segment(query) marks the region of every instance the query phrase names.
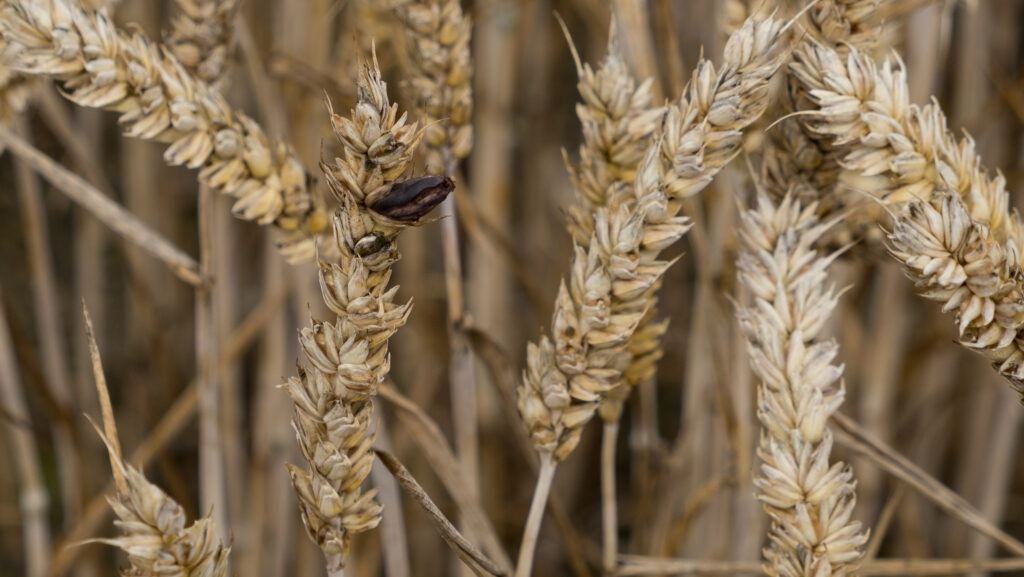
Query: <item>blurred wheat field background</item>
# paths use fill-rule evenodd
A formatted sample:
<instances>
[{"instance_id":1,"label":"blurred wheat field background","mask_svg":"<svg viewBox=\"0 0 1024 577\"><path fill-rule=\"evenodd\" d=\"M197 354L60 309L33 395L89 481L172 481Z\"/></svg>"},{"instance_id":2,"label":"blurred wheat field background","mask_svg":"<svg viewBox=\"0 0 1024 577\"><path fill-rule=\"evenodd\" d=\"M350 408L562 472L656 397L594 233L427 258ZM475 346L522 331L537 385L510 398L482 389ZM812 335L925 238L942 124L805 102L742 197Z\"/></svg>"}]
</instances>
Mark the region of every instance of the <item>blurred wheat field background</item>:
<instances>
[{"instance_id":1,"label":"blurred wheat field background","mask_svg":"<svg viewBox=\"0 0 1024 577\"><path fill-rule=\"evenodd\" d=\"M0 345L0 575L384 575L391 577L446 575L1024 575L1024 281L1020 216L1024 132L1023 3L1008 0L165 0L0 0Z\"/></svg>"}]
</instances>

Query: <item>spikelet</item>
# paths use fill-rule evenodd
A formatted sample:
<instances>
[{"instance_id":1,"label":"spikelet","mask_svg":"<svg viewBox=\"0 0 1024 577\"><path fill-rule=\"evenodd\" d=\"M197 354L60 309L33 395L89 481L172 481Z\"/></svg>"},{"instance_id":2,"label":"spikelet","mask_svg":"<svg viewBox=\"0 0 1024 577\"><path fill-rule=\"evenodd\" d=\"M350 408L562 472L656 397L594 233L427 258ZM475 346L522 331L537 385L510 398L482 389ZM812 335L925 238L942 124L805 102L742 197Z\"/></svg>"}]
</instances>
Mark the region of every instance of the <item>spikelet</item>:
<instances>
[{"instance_id":1,"label":"spikelet","mask_svg":"<svg viewBox=\"0 0 1024 577\"><path fill-rule=\"evenodd\" d=\"M255 121L230 107L221 95L205 83L191 76L176 58L137 31L130 35L116 28L103 11L88 12L69 0L38 3L27 0L10 0L3 5L0 29L8 45L3 54L12 69L25 74L52 77L59 82L66 97L79 105L117 111L127 136L169 143L163 158L170 164L199 170L199 179L216 190L236 198L232 210L238 218L274 225L288 235L287 254L296 260L313 256L313 236L326 226L326 219L311 204L306 173L295 154L284 144L272 144Z\"/></svg>"},{"instance_id":2,"label":"spikelet","mask_svg":"<svg viewBox=\"0 0 1024 577\"><path fill-rule=\"evenodd\" d=\"M409 53L412 66L409 82L417 103L424 113L427 172L438 174L449 173L455 162L466 157L472 148L473 134L471 122L473 102L472 87L472 63L470 53L471 23L462 10L459 0L395 0L394 5L395 12L404 25L409 41Z\"/></svg>"},{"instance_id":3,"label":"spikelet","mask_svg":"<svg viewBox=\"0 0 1024 577\"><path fill-rule=\"evenodd\" d=\"M792 577L845 575L851 572L868 537L851 518L856 500L852 469L841 462L829 463L833 438L827 421L843 402L842 367L833 364L839 345L820 335L839 298L834 288L826 286L827 268L836 255L822 256L812 247L831 224L818 222L814 204L804 207L790 195L776 207L766 195L759 194L757 207L744 213L741 234L743 246L737 266L740 278L754 295L754 303L738 311L741 326L747 338L752 368L763 379L758 391L758 416L762 424L758 453L763 463L755 479L758 495L771 519L764 571L774 577Z\"/></svg>"},{"instance_id":4,"label":"spikelet","mask_svg":"<svg viewBox=\"0 0 1024 577\"><path fill-rule=\"evenodd\" d=\"M285 385L295 405L293 424L306 466L289 466L307 533L320 546L332 571L342 567L353 534L373 529L380 521L381 509L372 490L363 494L360 489L373 464L372 398L389 371L388 339L405 323L411 311L411 303L396 302L397 287L389 287L392 264L400 257L395 240L403 228L420 223L419 217L444 199L453 186L449 178L423 188L403 180L423 131L390 103L375 57L361 69L356 106L348 119L331 112L331 121L342 148L341 157L321 165L328 186L340 204L334 218L334 247L340 256L337 262L320 262L320 283L324 301L337 316L334 322L315 320L300 331L299 340L307 364ZM413 204L416 210L397 218L377 212L374 207L393 206Z\"/></svg>"},{"instance_id":5,"label":"spikelet","mask_svg":"<svg viewBox=\"0 0 1024 577\"><path fill-rule=\"evenodd\" d=\"M220 89L225 81L225 76L232 38L232 20L238 8L238 0L176 0L179 12L172 21L170 31L166 39L166 44L181 64L192 74L212 87Z\"/></svg>"},{"instance_id":6,"label":"spikelet","mask_svg":"<svg viewBox=\"0 0 1024 577\"><path fill-rule=\"evenodd\" d=\"M3 54L7 47L6 41L0 36L0 124L7 125L25 110L37 83L33 78L24 76L12 69Z\"/></svg>"},{"instance_id":7,"label":"spikelet","mask_svg":"<svg viewBox=\"0 0 1024 577\"><path fill-rule=\"evenodd\" d=\"M108 450L115 476L124 480L118 484L119 490L107 499L118 519L113 523L122 530L123 535L113 538L93 539L86 542L104 543L121 549L127 553L130 566L122 575L137 577L160 577L170 575L189 577L223 577L227 575L230 547L225 547L217 536L213 522L209 516L199 519L186 527L186 515L181 505L145 478L143 474L124 461L103 433L99 433Z\"/></svg>"}]
</instances>

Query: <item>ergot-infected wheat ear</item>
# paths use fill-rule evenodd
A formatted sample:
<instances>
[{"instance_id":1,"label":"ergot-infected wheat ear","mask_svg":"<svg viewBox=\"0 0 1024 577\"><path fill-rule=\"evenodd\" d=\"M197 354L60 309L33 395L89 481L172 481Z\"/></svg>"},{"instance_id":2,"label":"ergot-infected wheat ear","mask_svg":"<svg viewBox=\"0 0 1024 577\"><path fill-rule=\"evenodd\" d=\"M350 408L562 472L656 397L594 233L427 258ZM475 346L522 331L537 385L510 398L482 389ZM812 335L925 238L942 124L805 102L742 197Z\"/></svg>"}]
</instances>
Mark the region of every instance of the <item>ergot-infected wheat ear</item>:
<instances>
[{"instance_id":1,"label":"ergot-infected wheat ear","mask_svg":"<svg viewBox=\"0 0 1024 577\"><path fill-rule=\"evenodd\" d=\"M304 466L288 465L308 536L321 548L332 572L343 567L353 534L371 530L380 522L381 508L375 499L376 491L361 492L374 460L373 398L390 370L389 339L408 319L412 304L396 302L397 287L389 287L392 265L399 258L396 237L407 226L419 224L423 215L450 191L450 181L410 183L405 177L423 133L416 123L410 124L390 101L375 56L360 69L356 104L348 118L335 114L328 101L327 108L333 129L341 144L341 157L320 161L328 188L340 203L333 219L333 241L329 246L337 257L319 262L319 277L323 300L337 317L333 322L314 319L298 335L306 363L284 386L294 402L293 426L305 462ZM379 204L397 189L399 193L392 204Z\"/></svg>"}]
</instances>

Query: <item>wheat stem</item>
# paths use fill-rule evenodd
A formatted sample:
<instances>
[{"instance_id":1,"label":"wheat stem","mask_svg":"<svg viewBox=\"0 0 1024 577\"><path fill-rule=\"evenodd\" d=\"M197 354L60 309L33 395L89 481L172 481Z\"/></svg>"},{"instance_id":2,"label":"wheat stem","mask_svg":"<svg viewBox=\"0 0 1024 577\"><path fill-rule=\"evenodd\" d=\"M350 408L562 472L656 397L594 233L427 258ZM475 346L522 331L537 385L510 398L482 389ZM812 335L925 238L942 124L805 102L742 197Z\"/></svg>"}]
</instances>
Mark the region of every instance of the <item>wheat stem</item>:
<instances>
[{"instance_id":1,"label":"wheat stem","mask_svg":"<svg viewBox=\"0 0 1024 577\"><path fill-rule=\"evenodd\" d=\"M13 344L3 302L3 287L0 285L0 400L5 412L4 421L8 430L13 467L17 476L19 505L24 544L26 577L43 577L49 574L50 558L52 545L49 527L49 495L44 483L38 448L31 432L32 424L24 392L24 387L18 373Z\"/></svg>"},{"instance_id":2,"label":"wheat stem","mask_svg":"<svg viewBox=\"0 0 1024 577\"><path fill-rule=\"evenodd\" d=\"M532 566L534 559L536 546L545 510L557 467L557 463L549 452L540 455L540 466L532 500L525 525L514 577L530 577L532 573Z\"/></svg>"},{"instance_id":3,"label":"wheat stem","mask_svg":"<svg viewBox=\"0 0 1024 577\"><path fill-rule=\"evenodd\" d=\"M618 437L619 425L619 420L605 420L602 428L601 467L602 527L603 540L602 559L603 568L606 574L612 574L616 568L618 549L618 522L616 492L615 467L616 445Z\"/></svg>"},{"instance_id":4,"label":"wheat stem","mask_svg":"<svg viewBox=\"0 0 1024 577\"><path fill-rule=\"evenodd\" d=\"M224 439L221 428L221 380L213 360L218 358L218 345L214 296L211 284L205 283L196 289L195 316L195 354L196 358L199 420L199 482L200 504L202 510L211 512L215 527L220 531L219 536L224 540L229 533L228 524L227 480L225 469ZM198 205L199 260L200 274L209 278L216 265L212 262L215 252L214 191L206 185L200 185Z\"/></svg>"},{"instance_id":5,"label":"wheat stem","mask_svg":"<svg viewBox=\"0 0 1024 577\"><path fill-rule=\"evenodd\" d=\"M419 484L399 461L396 457L385 451L378 449L377 453L380 460L394 476L400 485L428 514L443 538L467 567L471 569L478 575L482 577L485 573L500 577L506 574L470 543L451 523L436 506Z\"/></svg>"},{"instance_id":6,"label":"wheat stem","mask_svg":"<svg viewBox=\"0 0 1024 577\"><path fill-rule=\"evenodd\" d=\"M33 312L40 346L45 362L43 368L49 390L62 413L73 414L77 407L68 366L56 276L50 243L46 212L38 179L28 164L19 158L14 167L18 201L20 206L33 290ZM76 446L77 431L71 420L61 418L52 423L57 460L62 511L66 518L74 518L79 514L82 500L80 479L83 469L80 447ZM27 125L19 122L23 135Z\"/></svg>"}]
</instances>

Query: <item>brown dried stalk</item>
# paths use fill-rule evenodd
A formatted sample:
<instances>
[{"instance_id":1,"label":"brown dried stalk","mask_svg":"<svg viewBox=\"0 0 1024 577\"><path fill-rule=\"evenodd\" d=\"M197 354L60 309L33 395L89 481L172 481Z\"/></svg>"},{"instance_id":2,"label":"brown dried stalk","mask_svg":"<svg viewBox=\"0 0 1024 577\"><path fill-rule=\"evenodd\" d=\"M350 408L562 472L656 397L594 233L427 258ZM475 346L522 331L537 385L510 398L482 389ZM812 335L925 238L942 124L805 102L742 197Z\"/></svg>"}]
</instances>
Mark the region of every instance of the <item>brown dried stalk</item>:
<instances>
[{"instance_id":1,"label":"brown dried stalk","mask_svg":"<svg viewBox=\"0 0 1024 577\"><path fill-rule=\"evenodd\" d=\"M858 522L851 520L856 499L852 469L841 462L829 463L833 435L827 421L843 402L842 367L833 364L839 345L820 335L839 297L834 288L826 286L827 268L837 255L823 256L812 247L832 223L818 222L815 204L803 207L790 194L776 207L766 195L759 194L757 207L744 213L740 234L744 245L737 264L740 278L754 296L754 303L738 311L741 326L747 337L752 368L763 380L758 390L758 416L763 426L758 451L763 463L755 482L759 497L772 520L764 570L771 576L844 575L851 572L867 539Z\"/></svg>"},{"instance_id":2,"label":"brown dried stalk","mask_svg":"<svg viewBox=\"0 0 1024 577\"><path fill-rule=\"evenodd\" d=\"M460 0L400 0L394 3L394 11L405 26L411 65L410 87L424 114L426 163L429 171L454 176L459 162L469 154L473 142L472 111L473 102L472 83L473 64L470 53L471 23L462 10ZM469 490L474 494L479 493L479 434L475 366L468 340L463 331L467 312L455 202L453 198L442 205L442 247L444 259L450 357L449 372L455 443Z\"/></svg>"},{"instance_id":3,"label":"brown dried stalk","mask_svg":"<svg viewBox=\"0 0 1024 577\"><path fill-rule=\"evenodd\" d=\"M255 121L230 107L223 97L206 83L191 76L172 55L137 31L130 34L117 29L103 12L89 12L70 0L54 0L46 5L25 0L10 0L3 5L0 31L8 44L4 54L13 70L26 74L51 77L59 81L67 98L80 105L117 111L128 136L170 143L164 155L168 163L200 170L199 179L215 190L237 198L232 211L240 218L273 225L286 233L280 250L292 261L310 258L314 250L313 236L327 225L322 212L313 208L308 189L308 177L294 153L284 143L272 144Z\"/></svg>"},{"instance_id":4,"label":"brown dried stalk","mask_svg":"<svg viewBox=\"0 0 1024 577\"><path fill-rule=\"evenodd\" d=\"M180 11L172 21L170 31L166 38L165 43L181 64L192 74L212 87L220 89L226 81L225 75L232 37L232 22L238 6L238 0L177 0L176 3Z\"/></svg>"},{"instance_id":5,"label":"brown dried stalk","mask_svg":"<svg viewBox=\"0 0 1024 577\"><path fill-rule=\"evenodd\" d=\"M398 259L397 236L406 226L419 224L422 216L446 197L453 184L447 177L429 187L402 180L423 133L391 104L375 58L361 69L357 102L350 119L331 113L334 130L342 145L342 157L321 165L327 183L340 204L334 218L334 246L341 256L336 263L320 262L320 284L325 303L338 316L334 322L314 320L298 337L308 364L285 385L295 404L293 425L308 467L289 466L308 534L322 548L332 572L343 567L352 534L372 529L380 521L380 507L374 499L375 491L362 493L360 487L372 468L374 434L370 427L375 393L389 371L388 339L408 318L412 303L395 303L397 287L388 287L392 264Z\"/></svg>"}]
</instances>

